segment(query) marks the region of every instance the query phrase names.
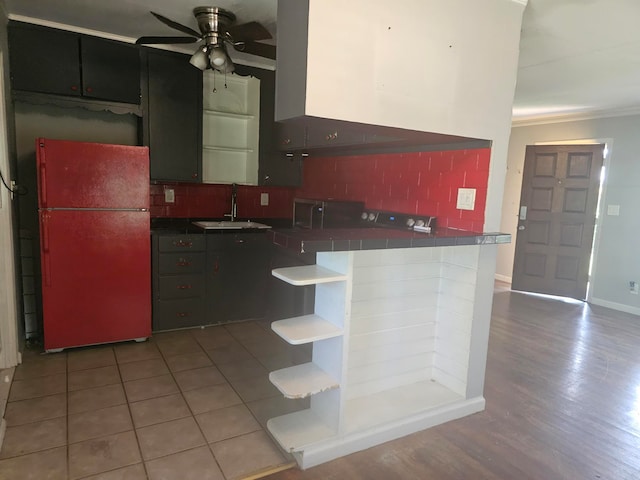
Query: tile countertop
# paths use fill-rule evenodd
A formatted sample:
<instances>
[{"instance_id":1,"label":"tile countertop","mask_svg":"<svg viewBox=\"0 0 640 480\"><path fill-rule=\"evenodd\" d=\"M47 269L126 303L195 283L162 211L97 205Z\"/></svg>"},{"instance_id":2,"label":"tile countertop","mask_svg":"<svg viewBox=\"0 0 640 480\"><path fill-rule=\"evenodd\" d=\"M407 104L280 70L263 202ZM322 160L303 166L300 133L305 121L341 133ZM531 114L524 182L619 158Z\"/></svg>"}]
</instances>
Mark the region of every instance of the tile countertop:
<instances>
[{"instance_id":1,"label":"tile countertop","mask_svg":"<svg viewBox=\"0 0 640 480\"><path fill-rule=\"evenodd\" d=\"M437 228L433 234L384 228L341 228L336 229L311 230L303 229L277 229L267 232L274 244L284 247L299 253L304 253L402 248L473 245L511 243L511 235L497 232L483 233L444 228Z\"/></svg>"}]
</instances>

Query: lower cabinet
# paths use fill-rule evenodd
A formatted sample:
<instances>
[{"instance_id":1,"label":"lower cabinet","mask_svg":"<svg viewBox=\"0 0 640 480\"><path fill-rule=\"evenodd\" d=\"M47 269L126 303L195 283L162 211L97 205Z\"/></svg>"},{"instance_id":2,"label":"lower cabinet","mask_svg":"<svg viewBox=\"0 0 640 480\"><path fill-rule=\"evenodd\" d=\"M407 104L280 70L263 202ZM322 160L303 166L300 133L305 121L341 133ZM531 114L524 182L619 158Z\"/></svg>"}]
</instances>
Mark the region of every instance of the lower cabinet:
<instances>
[{"instance_id":1,"label":"lower cabinet","mask_svg":"<svg viewBox=\"0 0 640 480\"><path fill-rule=\"evenodd\" d=\"M208 314L208 323L218 323L264 317L266 308L265 294L270 273L270 244L265 233L240 233L236 234L207 235L206 303Z\"/></svg>"},{"instance_id":2,"label":"lower cabinet","mask_svg":"<svg viewBox=\"0 0 640 480\"><path fill-rule=\"evenodd\" d=\"M270 244L265 233L224 233L220 234L169 235L157 234L152 238L153 292L153 330L158 331L224 323L264 317L267 307L266 291L270 275Z\"/></svg>"},{"instance_id":3,"label":"lower cabinet","mask_svg":"<svg viewBox=\"0 0 640 480\"><path fill-rule=\"evenodd\" d=\"M154 331L183 328L205 324L205 278L206 244L204 235L152 235L152 286L153 302L152 327Z\"/></svg>"}]
</instances>

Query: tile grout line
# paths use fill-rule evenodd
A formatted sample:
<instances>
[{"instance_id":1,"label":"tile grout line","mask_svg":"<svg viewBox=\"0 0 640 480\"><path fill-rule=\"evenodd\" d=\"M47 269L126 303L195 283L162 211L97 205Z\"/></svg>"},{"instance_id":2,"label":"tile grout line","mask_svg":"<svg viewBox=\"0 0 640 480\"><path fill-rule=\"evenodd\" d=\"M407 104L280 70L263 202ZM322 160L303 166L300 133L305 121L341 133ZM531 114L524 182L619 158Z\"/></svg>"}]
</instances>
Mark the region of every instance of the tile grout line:
<instances>
[{"instance_id":1,"label":"tile grout line","mask_svg":"<svg viewBox=\"0 0 640 480\"><path fill-rule=\"evenodd\" d=\"M141 464L145 475L147 480L149 479L149 475L146 466L142 452L138 435L131 410L129 399L125 388L119 361L114 347L112 349L116 366L120 380L120 384L122 388L123 393L129 414L133 431L139 451ZM147 338L146 342L150 341Z\"/></svg>"},{"instance_id":2,"label":"tile grout line","mask_svg":"<svg viewBox=\"0 0 640 480\"><path fill-rule=\"evenodd\" d=\"M227 480L223 470L210 445L203 430L198 422L192 409L186 398L182 389L176 379L174 373L169 366L164 353L158 344L157 348L166 365L173 380L175 382L179 392L190 413L193 420L201 434L203 439L217 466L223 477ZM215 364L212 359L208 356L200 343L189 331L188 333L190 338L195 341L199 348L203 351L205 355L212 363L215 367ZM194 450L201 447L195 447L184 451Z\"/></svg>"}]
</instances>

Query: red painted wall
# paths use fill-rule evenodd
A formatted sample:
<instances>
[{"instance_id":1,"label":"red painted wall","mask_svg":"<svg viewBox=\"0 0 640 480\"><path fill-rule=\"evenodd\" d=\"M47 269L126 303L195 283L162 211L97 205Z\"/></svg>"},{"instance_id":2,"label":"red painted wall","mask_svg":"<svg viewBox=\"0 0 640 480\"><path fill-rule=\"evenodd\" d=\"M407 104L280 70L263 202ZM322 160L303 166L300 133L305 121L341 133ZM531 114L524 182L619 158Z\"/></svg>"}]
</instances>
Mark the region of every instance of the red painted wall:
<instances>
[{"instance_id":1,"label":"red painted wall","mask_svg":"<svg viewBox=\"0 0 640 480\"><path fill-rule=\"evenodd\" d=\"M304 160L304 186L296 192L297 196L315 198L333 198L343 200L362 200L368 208L397 212L436 215L439 226L478 231L483 231L490 158L490 148L482 149L388 154L342 157L310 157ZM475 207L473 211L460 210L456 208L457 188L476 188Z\"/></svg>"},{"instance_id":2,"label":"red painted wall","mask_svg":"<svg viewBox=\"0 0 640 480\"><path fill-rule=\"evenodd\" d=\"M339 157L310 157L304 160L303 188L238 186L238 217L243 218L290 218L292 213L292 202L294 197L327 198L364 201L368 208L405 213L411 213L436 216L440 226L477 231L483 230L490 157L490 148L482 149L405 153ZM230 211L231 186L214 184L185 184L168 183L151 185L151 217L196 218L221 218ZM460 210L456 208L457 188L476 188L475 207L473 211ZM175 192L175 204L164 203L164 188L173 188ZM269 206L260 206L260 195L269 192Z\"/></svg>"}]
</instances>

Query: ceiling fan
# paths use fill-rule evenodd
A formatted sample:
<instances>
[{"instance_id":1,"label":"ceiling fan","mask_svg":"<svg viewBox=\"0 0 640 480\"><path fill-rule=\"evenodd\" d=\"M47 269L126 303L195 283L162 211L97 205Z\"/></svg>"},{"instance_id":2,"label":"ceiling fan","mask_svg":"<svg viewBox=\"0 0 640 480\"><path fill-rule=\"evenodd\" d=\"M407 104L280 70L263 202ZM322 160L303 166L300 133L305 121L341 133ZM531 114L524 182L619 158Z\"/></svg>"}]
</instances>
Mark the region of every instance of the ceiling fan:
<instances>
[{"instance_id":1,"label":"ceiling fan","mask_svg":"<svg viewBox=\"0 0 640 480\"><path fill-rule=\"evenodd\" d=\"M254 21L234 26L237 17L231 12L220 7L196 7L193 11L200 32L176 22L155 12L149 12L164 24L187 35L178 37L164 36L147 36L138 38L135 44L184 44L202 42L190 59L190 63L201 70L210 68L223 73L231 73L234 69L234 64L227 52L226 44L238 51L271 59L275 59L277 47L257 41L273 38L267 29L259 23Z\"/></svg>"}]
</instances>

